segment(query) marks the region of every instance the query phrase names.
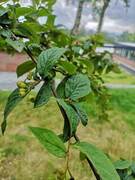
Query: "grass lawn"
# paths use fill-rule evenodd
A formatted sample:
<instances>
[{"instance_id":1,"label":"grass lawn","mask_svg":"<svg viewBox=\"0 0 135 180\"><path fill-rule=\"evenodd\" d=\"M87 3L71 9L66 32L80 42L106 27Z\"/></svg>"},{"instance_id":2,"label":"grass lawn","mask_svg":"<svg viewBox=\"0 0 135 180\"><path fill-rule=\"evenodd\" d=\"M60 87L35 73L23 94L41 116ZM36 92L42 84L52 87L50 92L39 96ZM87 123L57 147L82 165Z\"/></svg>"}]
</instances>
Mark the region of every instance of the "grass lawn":
<instances>
[{"instance_id":1,"label":"grass lawn","mask_svg":"<svg viewBox=\"0 0 135 180\"><path fill-rule=\"evenodd\" d=\"M107 75L105 75L103 76L106 83L123 84L135 85L135 75L133 75L127 72L123 69L121 67L121 72L119 73L115 73L111 72Z\"/></svg>"},{"instance_id":2,"label":"grass lawn","mask_svg":"<svg viewBox=\"0 0 135 180\"><path fill-rule=\"evenodd\" d=\"M27 127L30 126L34 126L45 127L54 130L57 134L61 133L62 129L63 121L62 117L58 110L57 106L53 98L49 104L41 108L37 109L32 109L32 105L26 98L11 114L8 119L8 127L4 137L0 136L0 179L7 180L53 180L60 179L61 175L61 171L63 171L64 161L56 158L45 150L42 147L29 131ZM89 115L89 123L87 127L79 126L78 130L78 134L80 137L82 139L93 143L105 151L113 160L117 160L121 157L129 160L134 159L135 161L135 93L135 89L130 89L124 90L119 89L115 90L110 90L112 95L109 106L109 121L103 121L101 122L97 121L95 109L94 110L95 105L93 104L87 106L87 111ZM94 180L91 175L89 168L85 162L80 163L79 158L79 153L75 149L75 152L71 151L71 155L73 158L70 163L71 169L77 180L90 180L88 179ZM2 120L3 111L6 100L9 93L0 91L0 123ZM60 168L60 171L57 170ZM59 176L59 178L55 177Z\"/></svg>"}]
</instances>

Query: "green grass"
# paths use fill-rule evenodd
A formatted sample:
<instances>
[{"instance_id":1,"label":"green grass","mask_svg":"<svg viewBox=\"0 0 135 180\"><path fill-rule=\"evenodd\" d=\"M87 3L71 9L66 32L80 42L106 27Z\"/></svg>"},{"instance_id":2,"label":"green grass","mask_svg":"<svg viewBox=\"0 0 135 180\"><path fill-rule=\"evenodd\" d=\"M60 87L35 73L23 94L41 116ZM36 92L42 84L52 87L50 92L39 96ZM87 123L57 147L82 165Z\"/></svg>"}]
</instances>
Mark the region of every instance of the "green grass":
<instances>
[{"instance_id":1,"label":"green grass","mask_svg":"<svg viewBox=\"0 0 135 180\"><path fill-rule=\"evenodd\" d=\"M29 131L27 127L30 126L36 126L48 128L54 130L57 134L61 133L63 125L63 119L53 98L49 104L41 108L33 109L31 104L26 98L23 102L18 105L8 118L8 125L7 130L4 137L0 136L0 178L6 180L10 179L13 180L53 180L60 179L62 173L65 165L63 159L58 159L51 155L45 150L42 147ZM83 127L80 125L78 129L78 136L85 141L91 142L93 143L102 149L114 160L118 159L121 157L127 159L135 159L135 119L134 121L135 113L135 89L129 89L125 90L120 89L116 90L109 90L112 95L109 106L109 121L103 121L100 124L96 119L96 113L95 106L92 102L86 109L89 115L89 123L87 127ZM79 158L79 153L76 151L71 151L71 155L73 158L70 163L71 169L77 180L83 179L84 180L94 180L91 175L89 168L85 162L80 163ZM9 92L0 92L0 123L2 120L3 112L5 103L8 96Z\"/></svg>"},{"instance_id":2,"label":"green grass","mask_svg":"<svg viewBox=\"0 0 135 180\"><path fill-rule=\"evenodd\" d=\"M132 75L125 71L126 70L121 69L121 72L119 73L115 73L111 72L108 74L103 76L106 83L111 83L114 84L112 83L117 84L126 84L135 85L135 75Z\"/></svg>"},{"instance_id":3,"label":"green grass","mask_svg":"<svg viewBox=\"0 0 135 180\"><path fill-rule=\"evenodd\" d=\"M118 110L119 112L123 113L124 117L123 121L124 119L135 131L135 90L133 89L129 89L121 90L123 89L118 89L114 91L113 89L111 92L112 95L111 100L111 106L112 110L113 108Z\"/></svg>"}]
</instances>

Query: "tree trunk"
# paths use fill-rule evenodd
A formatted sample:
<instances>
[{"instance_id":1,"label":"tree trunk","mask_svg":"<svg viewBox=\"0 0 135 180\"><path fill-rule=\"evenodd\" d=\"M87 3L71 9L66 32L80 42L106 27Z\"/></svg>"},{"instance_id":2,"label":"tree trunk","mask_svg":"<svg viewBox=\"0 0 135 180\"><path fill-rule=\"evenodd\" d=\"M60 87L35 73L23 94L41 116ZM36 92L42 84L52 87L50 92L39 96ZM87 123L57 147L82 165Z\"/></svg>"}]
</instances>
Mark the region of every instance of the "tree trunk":
<instances>
[{"instance_id":1,"label":"tree trunk","mask_svg":"<svg viewBox=\"0 0 135 180\"><path fill-rule=\"evenodd\" d=\"M83 8L83 7L85 0L79 0L79 2L76 16L75 20L74 25L71 31L71 34L78 34L81 21L82 14Z\"/></svg>"},{"instance_id":2,"label":"tree trunk","mask_svg":"<svg viewBox=\"0 0 135 180\"><path fill-rule=\"evenodd\" d=\"M103 24L105 15L105 13L109 5L110 1L111 0L104 0L104 4L101 11L98 25L97 29L97 33L100 33L102 29Z\"/></svg>"}]
</instances>

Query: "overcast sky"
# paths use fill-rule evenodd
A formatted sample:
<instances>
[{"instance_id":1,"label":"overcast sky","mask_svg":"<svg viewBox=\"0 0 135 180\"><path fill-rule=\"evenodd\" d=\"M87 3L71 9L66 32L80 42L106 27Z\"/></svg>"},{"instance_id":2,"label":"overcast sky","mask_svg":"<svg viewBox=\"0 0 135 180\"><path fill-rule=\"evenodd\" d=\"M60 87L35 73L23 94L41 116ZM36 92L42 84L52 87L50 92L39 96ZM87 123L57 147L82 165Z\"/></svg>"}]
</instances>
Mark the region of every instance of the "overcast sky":
<instances>
[{"instance_id":1,"label":"overcast sky","mask_svg":"<svg viewBox=\"0 0 135 180\"><path fill-rule=\"evenodd\" d=\"M112 0L112 2L106 13L103 29L103 31L106 31L112 33L112 32L119 33L126 31L131 32L135 32L135 0L130 0L130 7L127 9L126 9L124 4L123 4L122 0ZM55 6L55 14L59 17L57 17L56 21L58 24L62 24L69 28L70 28L74 25L73 24L75 18L77 6L70 5L68 6L66 5L65 0L57 0L57 2ZM88 30L96 30L97 24L97 22L93 20L91 9L91 8L86 5L85 6L83 12L82 21L81 26L85 27Z\"/></svg>"}]
</instances>

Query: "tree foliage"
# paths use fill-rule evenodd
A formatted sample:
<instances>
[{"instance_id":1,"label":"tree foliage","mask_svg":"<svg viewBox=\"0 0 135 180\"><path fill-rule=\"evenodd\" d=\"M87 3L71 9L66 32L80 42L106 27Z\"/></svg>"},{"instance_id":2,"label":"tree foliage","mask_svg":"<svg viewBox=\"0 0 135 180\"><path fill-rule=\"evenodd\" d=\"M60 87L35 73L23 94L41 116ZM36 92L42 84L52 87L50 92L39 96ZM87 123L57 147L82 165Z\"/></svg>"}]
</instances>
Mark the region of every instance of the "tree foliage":
<instances>
[{"instance_id":1,"label":"tree foliage","mask_svg":"<svg viewBox=\"0 0 135 180\"><path fill-rule=\"evenodd\" d=\"M80 152L84 153L89 164L97 179L108 180L120 179L108 157L97 148L95 146L85 142L80 141L77 135L77 128L81 121L85 127L88 123L88 118L85 110L81 106L81 102L88 101L90 95L95 95L98 104L101 110L100 119L105 119L106 115L106 99L108 99L107 90L101 77L102 74L115 70L115 65L111 60L111 55L107 52L97 53L96 48L103 46L103 39L100 35L89 37L87 41L81 41L74 37L69 35L55 26L55 16L52 10L55 0L35 0L32 5L26 7L22 6L17 0L14 0L12 5L8 3L4 6L0 6L0 36L7 45L11 47L12 51L19 52L25 52L29 57L28 61L20 65L17 69L17 75L19 77L25 74L27 78L23 81L18 81L17 84L18 88L12 92L7 101L4 113L4 119L2 125L2 133L4 133L6 129L8 116L15 107L28 95L35 108L46 105L49 101L52 95L54 97L64 120L64 125L62 134L58 135L50 130L37 127L31 127L29 128L34 135L48 152L60 158L66 158L65 179L68 172L70 179L74 179L69 166L69 158L70 148L76 147ZM30 96L31 90L35 88L41 83L41 88L35 97ZM57 87L54 86L58 71L60 73L62 78ZM39 21L40 16L46 18L46 22L41 24ZM75 140L75 145L71 144L73 140ZM107 162L102 166L103 161ZM19 20L22 18L23 16L23 20ZM65 145L65 144L67 144L67 149Z\"/></svg>"}]
</instances>

